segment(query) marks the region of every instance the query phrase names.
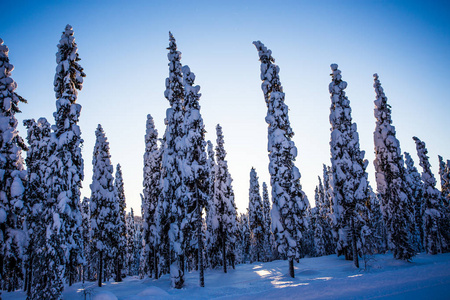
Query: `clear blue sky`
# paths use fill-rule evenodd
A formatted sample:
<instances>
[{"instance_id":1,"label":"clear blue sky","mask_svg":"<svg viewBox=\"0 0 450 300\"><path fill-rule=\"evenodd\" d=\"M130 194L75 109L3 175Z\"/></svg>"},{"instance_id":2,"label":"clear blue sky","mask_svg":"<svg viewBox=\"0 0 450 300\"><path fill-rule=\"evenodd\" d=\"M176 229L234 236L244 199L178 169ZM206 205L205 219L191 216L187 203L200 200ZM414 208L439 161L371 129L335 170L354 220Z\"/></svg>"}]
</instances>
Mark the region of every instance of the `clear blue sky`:
<instances>
[{"instance_id":1,"label":"clear blue sky","mask_svg":"<svg viewBox=\"0 0 450 300\"><path fill-rule=\"evenodd\" d=\"M11 76L18 84L17 92L28 100L29 104L21 106L23 113L16 116L21 124L23 119L45 117L53 123L52 113L56 110L53 88L56 46L66 23L73 26L81 60L87 76L78 101L83 106L80 122L84 142L85 178L82 196L90 196L89 186L92 176L92 154L97 123L102 124L110 143L113 164L122 164L128 210L131 206L139 215L146 115L152 113L160 136L164 133L164 116L169 103L164 97L165 79L168 75L167 57L168 31L172 31L182 54L182 63L191 67L201 88L201 110L209 139L215 144L215 127L218 122L223 126L228 161L239 211L243 212L248 205L249 171L254 165L261 181L270 182L268 173L266 109L261 89L258 55L251 41L260 40L271 50L281 70L280 74L290 112L290 119L295 135L294 140L299 150L296 163L302 174L301 183L312 204L318 175L322 175L322 163L329 164L330 125L328 120L330 103L328 88L331 63L338 63L344 79L348 82L347 92L353 111L353 119L358 125L361 147L370 163L368 169L370 182L376 190L373 173L374 90L372 74L377 72L393 110L393 119L402 150L410 152L418 168L418 161L412 136L416 135L426 142L434 173L438 178L438 154L450 160L450 94L448 87L450 64L450 4L445 1L288 1L176 1L12 1L2 7L3 12L0 21L0 36L10 48L10 62L16 66ZM20 134L25 137L26 131L21 125Z\"/></svg>"}]
</instances>

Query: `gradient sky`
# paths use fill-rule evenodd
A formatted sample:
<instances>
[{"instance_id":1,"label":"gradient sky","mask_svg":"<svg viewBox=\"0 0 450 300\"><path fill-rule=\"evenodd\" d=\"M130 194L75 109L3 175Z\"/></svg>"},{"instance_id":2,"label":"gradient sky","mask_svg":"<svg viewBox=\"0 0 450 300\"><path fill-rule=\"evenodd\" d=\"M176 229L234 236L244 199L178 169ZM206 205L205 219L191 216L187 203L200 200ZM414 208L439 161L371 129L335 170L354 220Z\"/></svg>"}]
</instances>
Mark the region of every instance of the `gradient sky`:
<instances>
[{"instance_id":1,"label":"gradient sky","mask_svg":"<svg viewBox=\"0 0 450 300\"><path fill-rule=\"evenodd\" d=\"M370 163L368 169L370 183L375 190L373 159L374 104L373 73L377 72L393 110L392 116L402 151L410 152L419 170L413 135L426 142L434 175L438 178L438 154L450 160L450 94L449 90L450 52L450 4L445 1L303 1L152 1L12 1L5 5L0 20L0 36L10 50L10 61L16 67L11 76L18 84L17 92L30 102L21 105L22 113L17 115L18 121L44 116L53 124L53 113L56 109L53 82L56 66L55 55L61 34L66 24L73 25L82 65L87 76L77 102L83 106L79 123L84 141L85 178L81 196L90 196L89 185L92 179L92 154L97 124L102 124L110 143L112 162L122 164L128 211L131 206L139 216L146 116L151 113L161 137L164 132L164 116L169 104L164 97L165 79L168 75L167 57L168 31L173 32L182 55L182 65L188 65L196 75L196 84L201 86L201 111L207 131L206 137L216 143L215 127L218 122L223 128L228 162L239 212L244 212L248 204L249 173L252 166L256 168L262 186L263 181L269 182L268 170L266 108L260 85L260 66L257 52L251 41L260 40L271 50L281 70L280 77L283 84L298 153L296 164L302 173L301 184L313 206L317 175L322 175L322 163L330 164L329 84L330 64L337 63L348 86L346 90L352 109L353 121L357 123L361 147ZM25 138L26 130L20 125L20 134Z\"/></svg>"}]
</instances>

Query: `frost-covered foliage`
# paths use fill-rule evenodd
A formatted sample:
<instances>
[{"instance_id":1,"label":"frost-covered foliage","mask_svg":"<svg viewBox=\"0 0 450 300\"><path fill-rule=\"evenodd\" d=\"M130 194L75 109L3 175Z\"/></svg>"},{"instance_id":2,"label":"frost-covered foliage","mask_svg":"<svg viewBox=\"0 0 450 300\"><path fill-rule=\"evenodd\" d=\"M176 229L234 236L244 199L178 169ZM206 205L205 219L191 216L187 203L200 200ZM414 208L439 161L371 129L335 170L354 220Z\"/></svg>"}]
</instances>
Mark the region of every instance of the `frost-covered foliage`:
<instances>
[{"instance_id":1,"label":"frost-covered foliage","mask_svg":"<svg viewBox=\"0 0 450 300\"><path fill-rule=\"evenodd\" d=\"M444 203L444 205L448 210L450 207L449 208L450 201L450 160L449 160L445 163L442 157L438 155L440 165L439 167L439 171L441 186L441 191Z\"/></svg>"},{"instance_id":2,"label":"frost-covered foliage","mask_svg":"<svg viewBox=\"0 0 450 300\"><path fill-rule=\"evenodd\" d=\"M326 254L325 245L324 235L323 224L319 211L320 203L323 198L323 193L322 195L323 189L321 192L318 185L317 187L316 185L315 192L315 207L312 209L314 210L313 214L315 219L314 226L314 255L317 256L323 256ZM322 185L321 181L319 176L319 184Z\"/></svg>"},{"instance_id":3,"label":"frost-covered foliage","mask_svg":"<svg viewBox=\"0 0 450 300\"><path fill-rule=\"evenodd\" d=\"M81 105L76 103L78 92L82 87L84 74L83 69L78 63L79 59L72 26L67 25L61 36L56 55L57 66L54 81L54 88L56 99L56 106L57 110L54 114L56 124L53 128L54 132L50 146L50 154L49 163L51 170L51 193L50 197L57 207L58 212L62 221L60 230L64 243L65 256L63 259L65 266L64 272L69 279L69 285L73 282L75 274L75 267L83 263L81 225L82 219L80 209L80 190L84 176L81 146L83 142L78 124L81 109Z\"/></svg>"},{"instance_id":4,"label":"frost-covered foliage","mask_svg":"<svg viewBox=\"0 0 450 300\"><path fill-rule=\"evenodd\" d=\"M218 239L219 237L219 219L217 213L219 208L219 204L214 196L214 185L215 181L216 165L214 157L215 153L214 152L213 145L211 141L207 141L207 153L208 155L207 162L209 170L208 183L209 190L208 193L209 198L208 203L206 209L206 234L205 238L207 255L206 256L207 260L206 265L210 267L210 268L214 268L220 264L221 259L220 255L221 249L218 249L219 245Z\"/></svg>"},{"instance_id":5,"label":"frost-covered foliage","mask_svg":"<svg viewBox=\"0 0 450 300\"><path fill-rule=\"evenodd\" d=\"M18 95L15 91L17 84L10 76L14 66L10 64L8 54L9 50L7 46L3 44L3 40L0 38L0 289L11 291L18 288L19 280L23 278L22 269L22 265L25 243L25 233L22 229L23 214L25 213L24 196L27 172L24 169L24 162L21 151L28 150L23 140L19 135L17 129L18 122L14 114L21 112L18 106L20 101L26 103L25 99Z\"/></svg>"},{"instance_id":6,"label":"frost-covered foliage","mask_svg":"<svg viewBox=\"0 0 450 300\"><path fill-rule=\"evenodd\" d=\"M39 294L40 291L36 290L36 284L31 281L40 281L41 274L37 272L47 265L42 266L42 249L45 249L46 237L45 233L46 227L43 221L43 213L46 209L46 202L42 201L48 196L48 189L46 181L47 150L50 138L50 133L51 127L45 118L40 118L37 123L34 119L24 121L24 125L27 129L27 134L28 148L26 162L27 166L28 180L27 188L25 192L26 196L27 213L25 222L27 231L28 244L26 252L27 259L25 266L27 279L25 289L30 297L33 294Z\"/></svg>"},{"instance_id":7,"label":"frost-covered foliage","mask_svg":"<svg viewBox=\"0 0 450 300\"><path fill-rule=\"evenodd\" d=\"M447 160L446 164L440 155L439 157L440 166L439 170L441 185L441 202L443 218L441 227L442 227L443 234L446 241L447 247L445 250L446 252L450 251L450 160Z\"/></svg>"},{"instance_id":8,"label":"frost-covered foliage","mask_svg":"<svg viewBox=\"0 0 450 300\"><path fill-rule=\"evenodd\" d=\"M360 253L366 262L368 256L378 253L385 253L387 250L387 243L388 245L387 236L387 232L383 217L381 210L381 203L380 196L374 193L372 187L368 184L368 200L366 201L366 205L367 209L363 217L365 221L365 226L363 226L361 233L362 245L362 249Z\"/></svg>"},{"instance_id":9,"label":"frost-covered foliage","mask_svg":"<svg viewBox=\"0 0 450 300\"><path fill-rule=\"evenodd\" d=\"M81 203L82 223L83 248L83 253L85 260L82 271L83 280L91 281L95 280L94 275L96 273L95 258L94 260L95 253L92 245L91 232L90 209L90 198L84 197Z\"/></svg>"},{"instance_id":10,"label":"frost-covered foliage","mask_svg":"<svg viewBox=\"0 0 450 300\"><path fill-rule=\"evenodd\" d=\"M264 240L265 236L264 217L264 213L262 200L260 194L260 190L259 186L258 177L255 169L252 167L250 174L249 202L248 212L249 224L251 235L251 261L257 261L259 262L264 260Z\"/></svg>"},{"instance_id":11,"label":"frost-covered foliage","mask_svg":"<svg viewBox=\"0 0 450 300\"><path fill-rule=\"evenodd\" d=\"M185 155L183 163L182 176L186 190L184 207L186 208L186 218L183 222L182 229L184 237L186 241L185 255L188 260L193 261L197 261L198 268L200 272L200 286L204 286L203 269L204 264L203 259L203 250L202 213L206 206L209 197L208 192L209 187L207 181L209 173L206 151L205 131L202 117L200 113L200 109L199 100L201 95L199 92L200 86L194 84L195 76L187 65L182 68L183 73L185 118L184 116L184 151Z\"/></svg>"},{"instance_id":12,"label":"frost-covered foliage","mask_svg":"<svg viewBox=\"0 0 450 300\"><path fill-rule=\"evenodd\" d=\"M97 263L98 264L97 277L100 287L104 274L108 279L111 266L117 256L117 242L119 239L119 232L117 224L119 217L119 206L114 186L113 169L110 158L109 149L109 143L100 124L99 123L96 133L96 141L93 153L93 173L92 182L90 186L91 191L90 204L91 219L92 241L94 249L99 252Z\"/></svg>"},{"instance_id":13,"label":"frost-covered foliage","mask_svg":"<svg viewBox=\"0 0 450 300\"><path fill-rule=\"evenodd\" d=\"M116 281L122 281L121 273L123 268L125 264L126 248L126 203L124 187L122 171L119 163L116 169L115 179L114 183L116 192L117 193L116 198L118 202L118 217L116 225L117 227L117 235L118 233L116 244L117 242L117 255L115 260L116 268Z\"/></svg>"},{"instance_id":14,"label":"frost-covered foliage","mask_svg":"<svg viewBox=\"0 0 450 300\"><path fill-rule=\"evenodd\" d=\"M162 191L160 200L158 204L158 231L161 239L159 250L159 259L160 267L164 273L171 272L172 286L178 288L182 288L184 281L184 249L185 243L182 230L181 229L182 223L185 219L185 212L184 201L185 189L180 168L183 162L184 108L183 110L184 93L181 63L181 52L177 51L177 47L175 39L169 32L170 40L168 57L169 61L169 76L166 80L166 85L165 96L169 102L171 107L167 109L165 122L167 126L164 137L165 141L162 159L162 171L161 175Z\"/></svg>"},{"instance_id":15,"label":"frost-covered foliage","mask_svg":"<svg viewBox=\"0 0 450 300\"><path fill-rule=\"evenodd\" d=\"M158 131L156 130L152 116L147 114L145 142L144 164L143 173L143 187L144 185L142 201L143 234L143 253L142 258L145 264L144 269L151 276L154 272L155 278L159 277L156 260L157 255L158 235L156 228L156 210L158 203L158 198L160 194L161 162L162 149L158 148Z\"/></svg>"},{"instance_id":16,"label":"frost-covered foliage","mask_svg":"<svg viewBox=\"0 0 450 300\"><path fill-rule=\"evenodd\" d=\"M400 144L396 136L395 128L392 124L391 109L380 83L378 75L374 73L374 87L376 95L374 114L376 121L376 127L374 133L375 157L374 163L376 174L377 190L381 198L382 204L382 210L388 234L389 249L393 252L394 258L408 261L415 255L411 243L409 234L413 219L413 209L411 200L408 191L408 185L405 176L405 172L404 163L400 148Z\"/></svg>"},{"instance_id":17,"label":"frost-covered foliage","mask_svg":"<svg viewBox=\"0 0 450 300\"><path fill-rule=\"evenodd\" d=\"M248 219L248 212L244 214L241 213L238 217L238 229L236 250L236 261L240 263L247 263L250 259L250 231Z\"/></svg>"},{"instance_id":18,"label":"frost-covered foliage","mask_svg":"<svg viewBox=\"0 0 450 300\"><path fill-rule=\"evenodd\" d=\"M427 154L428 152L424 143L418 137L413 137L416 144L417 153L420 160L420 165L423 169L422 176L423 187L424 209L423 221L424 235L424 239L423 243L425 250L428 254L433 254L442 253L447 247L447 242L444 237L445 236L443 231L445 218L441 201L441 195L440 191L436 189L436 180L431 170L431 166L429 162Z\"/></svg>"},{"instance_id":19,"label":"frost-covered foliage","mask_svg":"<svg viewBox=\"0 0 450 300\"><path fill-rule=\"evenodd\" d=\"M216 143L216 168L215 177L214 202L218 205L216 210L217 218L219 223L217 244L214 249L222 254L222 264L224 272L227 273L227 260L229 260L234 268L236 240L237 232L237 214L231 176L228 170L228 164L226 160L226 152L224 146L224 140L222 128L219 124L216 127L217 138ZM212 253L212 255L218 255L218 253Z\"/></svg>"},{"instance_id":20,"label":"frost-covered foliage","mask_svg":"<svg viewBox=\"0 0 450 300\"><path fill-rule=\"evenodd\" d=\"M268 110L266 120L268 127L269 172L271 177L272 195L272 225L277 245L278 252L288 256L290 267L290 274L294 278L293 260L299 258L302 253L301 245L302 235L308 226L305 216L309 203L305 194L301 189L300 180L301 175L298 169L294 164L297 154L297 149L292 139L294 134L290 125L288 114L288 107L284 102L285 95L279 77L279 69L271 53L261 42L253 42L257 49L261 63L261 85Z\"/></svg>"},{"instance_id":21,"label":"frost-covered foliage","mask_svg":"<svg viewBox=\"0 0 450 300\"><path fill-rule=\"evenodd\" d=\"M412 229L412 245L415 251L422 252L424 249L423 243L424 239L424 233L423 220L425 208L425 200L423 197L423 186L421 176L416 168L412 159L409 153L405 152L406 176L407 184L408 182L409 193L412 202L414 219L414 225Z\"/></svg>"},{"instance_id":22,"label":"frost-covered foliage","mask_svg":"<svg viewBox=\"0 0 450 300\"><path fill-rule=\"evenodd\" d=\"M328 255L334 253L335 246L334 248L333 240L330 223L330 204L329 199L326 194L324 186L319 175L319 184L316 188L315 193L315 201L316 213L314 233L314 241L315 251L314 255L319 256ZM327 176L326 172L323 176ZM326 168L324 165L324 171Z\"/></svg>"},{"instance_id":23,"label":"frost-covered foliage","mask_svg":"<svg viewBox=\"0 0 450 300\"><path fill-rule=\"evenodd\" d=\"M269 194L267 184L263 181L262 188L263 186L262 198L263 204L264 234L264 247L265 261L270 261L274 258L273 252L274 254L274 239L272 231L271 220L271 213L270 215L272 205L269 198Z\"/></svg>"},{"instance_id":24,"label":"frost-covered foliage","mask_svg":"<svg viewBox=\"0 0 450 300\"><path fill-rule=\"evenodd\" d=\"M365 203L368 197L367 193L368 188L366 168L369 162L364 158L365 152L360 150L358 133L356 123L352 123L350 102L346 96L344 90L347 86L346 82L342 80L342 76L337 64L331 64L332 80L329 86L329 91L331 95L330 119L331 127L331 138L330 142L331 152L331 159L333 179L333 192L334 194L332 206L333 222L333 234L337 244L336 251L338 255L345 255L346 259L353 259L356 267L358 267L358 250L361 245L360 236L364 222L361 216L365 208Z\"/></svg>"},{"instance_id":25,"label":"frost-covered foliage","mask_svg":"<svg viewBox=\"0 0 450 300\"><path fill-rule=\"evenodd\" d=\"M130 213L127 214L126 219L126 264L127 274L132 276L134 275L138 275L139 271L139 263L140 259L139 252L142 239L139 230L139 224L136 224L133 210L132 207Z\"/></svg>"}]
</instances>

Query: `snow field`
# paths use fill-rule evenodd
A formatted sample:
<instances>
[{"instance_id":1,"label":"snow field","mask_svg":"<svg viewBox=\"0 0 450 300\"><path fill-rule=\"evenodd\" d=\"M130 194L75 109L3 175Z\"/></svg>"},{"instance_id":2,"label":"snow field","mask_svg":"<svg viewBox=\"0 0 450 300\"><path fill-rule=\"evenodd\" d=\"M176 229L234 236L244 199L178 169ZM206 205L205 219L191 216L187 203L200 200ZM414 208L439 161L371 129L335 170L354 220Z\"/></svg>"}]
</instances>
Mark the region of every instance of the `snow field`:
<instances>
[{"instance_id":1,"label":"snow field","mask_svg":"<svg viewBox=\"0 0 450 300\"><path fill-rule=\"evenodd\" d=\"M95 282L85 283L86 289L92 291L92 295L85 299L101 300L188 299L409 299L450 299L450 254L431 255L418 254L411 263L393 259L392 254L374 255L367 270L354 268L351 261L345 261L342 257L338 258L334 255L312 258L303 258L295 266L295 278L289 278L288 273L288 262L279 260L267 263L258 263L237 265L235 270L229 269L226 275L220 269L214 270L205 270L205 288L200 288L198 281L198 272L186 273L186 279L185 286L179 290L171 288L170 273L157 280L147 278L142 280L135 276L125 278L123 282L107 282L101 288L97 287ZM66 286L62 296L66 300L84 299L82 283L77 283L70 287ZM19 291L11 293L3 293L2 300L26 300L25 292ZM364 261L361 259L361 266L364 267Z\"/></svg>"}]
</instances>

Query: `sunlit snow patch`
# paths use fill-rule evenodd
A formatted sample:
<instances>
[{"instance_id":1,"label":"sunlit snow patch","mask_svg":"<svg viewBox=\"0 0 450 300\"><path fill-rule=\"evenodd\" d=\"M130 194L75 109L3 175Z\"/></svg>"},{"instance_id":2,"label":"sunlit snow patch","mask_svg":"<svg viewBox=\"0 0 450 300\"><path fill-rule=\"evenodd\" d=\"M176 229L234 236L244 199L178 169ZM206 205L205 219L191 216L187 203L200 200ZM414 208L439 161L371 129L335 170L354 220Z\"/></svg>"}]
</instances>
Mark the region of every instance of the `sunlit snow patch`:
<instances>
[{"instance_id":1,"label":"sunlit snow patch","mask_svg":"<svg viewBox=\"0 0 450 300\"><path fill-rule=\"evenodd\" d=\"M350 278L359 277L363 275L364 274L357 274L355 275L351 275L347 277Z\"/></svg>"}]
</instances>

